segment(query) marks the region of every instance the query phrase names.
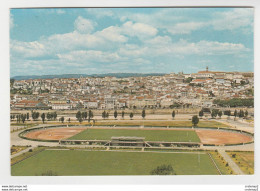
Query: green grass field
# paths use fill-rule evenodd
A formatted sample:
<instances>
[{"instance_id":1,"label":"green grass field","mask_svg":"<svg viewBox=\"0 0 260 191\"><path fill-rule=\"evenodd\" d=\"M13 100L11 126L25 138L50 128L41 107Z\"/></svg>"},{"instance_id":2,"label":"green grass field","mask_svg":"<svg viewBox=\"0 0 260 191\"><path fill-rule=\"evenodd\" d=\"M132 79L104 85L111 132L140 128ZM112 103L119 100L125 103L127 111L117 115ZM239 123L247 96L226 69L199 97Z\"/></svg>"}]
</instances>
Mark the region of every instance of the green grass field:
<instances>
[{"instance_id":1,"label":"green grass field","mask_svg":"<svg viewBox=\"0 0 260 191\"><path fill-rule=\"evenodd\" d=\"M133 129L88 129L83 131L76 135L69 138L71 140L109 140L114 136L118 137L119 136L130 136L145 137L146 142L147 141L160 141L179 142L200 142L200 140L198 136L195 131L191 130L182 130L184 131L178 130L155 130Z\"/></svg>"},{"instance_id":2,"label":"green grass field","mask_svg":"<svg viewBox=\"0 0 260 191\"><path fill-rule=\"evenodd\" d=\"M146 152L129 152L107 151L90 151L68 150L46 150L42 152L14 165L11 168L11 174L14 176L30 176L41 175L46 172L51 171L55 174L60 176L65 175L139 175L149 175L151 171L162 164L171 165L175 171L177 175L217 175L218 173L211 160L207 154L202 153L199 155L193 152L187 153L176 153L162 152L158 153Z\"/></svg>"}]
</instances>

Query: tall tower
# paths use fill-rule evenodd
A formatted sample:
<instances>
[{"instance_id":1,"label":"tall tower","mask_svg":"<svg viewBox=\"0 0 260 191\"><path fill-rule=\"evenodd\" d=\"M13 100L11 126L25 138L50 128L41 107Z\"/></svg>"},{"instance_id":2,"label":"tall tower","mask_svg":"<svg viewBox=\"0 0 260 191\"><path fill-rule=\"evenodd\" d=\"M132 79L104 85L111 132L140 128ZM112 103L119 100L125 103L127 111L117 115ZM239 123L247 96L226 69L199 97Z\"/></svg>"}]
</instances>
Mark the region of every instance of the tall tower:
<instances>
[{"instance_id":1,"label":"tall tower","mask_svg":"<svg viewBox=\"0 0 260 191\"><path fill-rule=\"evenodd\" d=\"M208 65L206 68L206 72L208 72Z\"/></svg>"}]
</instances>

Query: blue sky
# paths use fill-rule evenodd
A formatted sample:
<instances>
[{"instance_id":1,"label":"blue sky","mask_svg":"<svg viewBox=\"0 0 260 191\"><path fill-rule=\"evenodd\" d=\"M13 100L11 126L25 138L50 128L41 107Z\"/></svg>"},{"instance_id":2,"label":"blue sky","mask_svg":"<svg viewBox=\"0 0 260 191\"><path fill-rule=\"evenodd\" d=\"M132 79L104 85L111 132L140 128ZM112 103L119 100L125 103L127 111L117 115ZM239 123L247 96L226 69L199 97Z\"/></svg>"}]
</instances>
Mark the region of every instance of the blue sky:
<instances>
[{"instance_id":1,"label":"blue sky","mask_svg":"<svg viewBox=\"0 0 260 191\"><path fill-rule=\"evenodd\" d=\"M10 48L11 76L24 75L69 74L93 74L121 72L139 72L146 73L155 72L166 73L182 71L186 73L191 73L203 70L208 66L210 70L225 71L253 71L254 66L253 59L253 18L254 10L250 8L72 8L65 8L61 9L10 9Z\"/></svg>"}]
</instances>

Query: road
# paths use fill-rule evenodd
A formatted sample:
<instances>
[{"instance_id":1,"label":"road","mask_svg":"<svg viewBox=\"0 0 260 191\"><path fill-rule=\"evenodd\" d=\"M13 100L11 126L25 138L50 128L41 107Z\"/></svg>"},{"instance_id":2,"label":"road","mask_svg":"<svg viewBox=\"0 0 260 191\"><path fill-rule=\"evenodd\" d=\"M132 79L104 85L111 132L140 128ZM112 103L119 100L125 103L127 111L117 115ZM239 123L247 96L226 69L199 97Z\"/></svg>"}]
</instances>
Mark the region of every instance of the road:
<instances>
[{"instance_id":1,"label":"road","mask_svg":"<svg viewBox=\"0 0 260 191\"><path fill-rule=\"evenodd\" d=\"M222 149L218 149L219 154L220 154L229 165L231 168L235 173L235 174L240 175L244 175L244 174L237 164L233 161L231 157L225 152L226 151Z\"/></svg>"}]
</instances>

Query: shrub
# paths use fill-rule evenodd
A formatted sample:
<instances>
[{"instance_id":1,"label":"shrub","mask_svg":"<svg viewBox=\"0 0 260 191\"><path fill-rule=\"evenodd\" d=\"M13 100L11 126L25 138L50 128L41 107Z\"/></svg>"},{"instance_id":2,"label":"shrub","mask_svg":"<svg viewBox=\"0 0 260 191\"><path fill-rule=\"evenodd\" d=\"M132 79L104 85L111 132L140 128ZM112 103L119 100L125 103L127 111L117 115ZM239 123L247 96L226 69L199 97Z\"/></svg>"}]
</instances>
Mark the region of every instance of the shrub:
<instances>
[{"instance_id":1,"label":"shrub","mask_svg":"<svg viewBox=\"0 0 260 191\"><path fill-rule=\"evenodd\" d=\"M167 165L163 164L165 165L158 166L156 169L152 170L150 174L153 175L176 175L175 171L174 170L171 165Z\"/></svg>"},{"instance_id":2,"label":"shrub","mask_svg":"<svg viewBox=\"0 0 260 191\"><path fill-rule=\"evenodd\" d=\"M41 176L57 176L57 172L53 172L52 170L48 170L48 171L41 173Z\"/></svg>"}]
</instances>

